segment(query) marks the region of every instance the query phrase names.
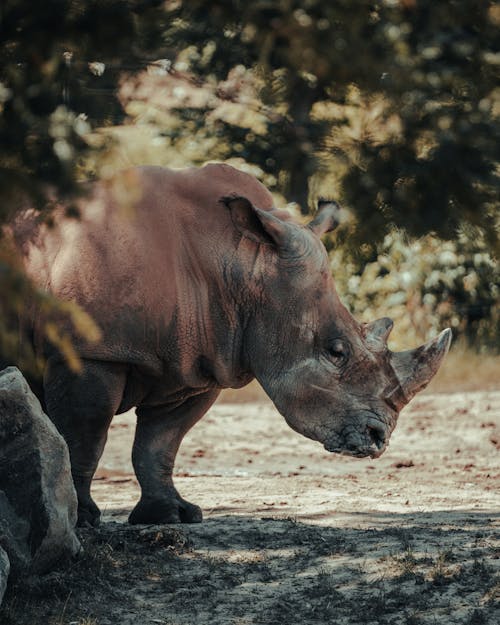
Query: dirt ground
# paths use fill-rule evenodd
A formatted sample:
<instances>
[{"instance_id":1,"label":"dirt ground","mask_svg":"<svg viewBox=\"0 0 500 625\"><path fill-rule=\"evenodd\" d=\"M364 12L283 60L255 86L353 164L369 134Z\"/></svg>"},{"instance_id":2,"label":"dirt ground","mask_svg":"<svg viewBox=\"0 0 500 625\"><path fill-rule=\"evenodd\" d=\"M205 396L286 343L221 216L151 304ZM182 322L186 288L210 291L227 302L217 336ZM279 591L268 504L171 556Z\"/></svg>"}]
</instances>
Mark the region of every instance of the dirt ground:
<instances>
[{"instance_id":1,"label":"dirt ground","mask_svg":"<svg viewBox=\"0 0 500 625\"><path fill-rule=\"evenodd\" d=\"M94 485L94 496L104 513L101 528L80 531L85 551L79 560L41 580L26 580L10 589L0 615L1 625L201 625L382 624L405 625L500 624L500 391L421 395L402 414L388 450L379 460L353 459L328 454L323 448L291 431L269 402L218 403L187 436L178 457L176 484L182 495L204 508L204 523L190 526L128 526L124 521L139 496L129 459L134 425L133 413L116 417Z\"/></svg>"}]
</instances>

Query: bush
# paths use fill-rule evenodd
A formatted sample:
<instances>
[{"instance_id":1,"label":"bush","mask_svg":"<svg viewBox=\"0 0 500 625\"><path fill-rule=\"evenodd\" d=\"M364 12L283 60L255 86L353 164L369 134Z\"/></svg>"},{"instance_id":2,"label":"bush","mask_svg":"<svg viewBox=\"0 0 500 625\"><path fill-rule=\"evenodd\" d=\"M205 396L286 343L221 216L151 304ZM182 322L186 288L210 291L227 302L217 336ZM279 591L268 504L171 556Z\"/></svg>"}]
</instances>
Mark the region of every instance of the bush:
<instances>
[{"instance_id":1,"label":"bush","mask_svg":"<svg viewBox=\"0 0 500 625\"><path fill-rule=\"evenodd\" d=\"M336 250L331 253L333 271L341 297L355 315L364 322L382 316L391 316L396 324L390 341L399 348L404 348L429 339L445 327L452 327L456 339L479 351L491 350L498 351L500 343L500 326L499 277L498 266L482 238L463 231L455 241L442 241L430 235L409 243L400 232L394 231L387 235L377 251L363 265L350 257L342 250Z\"/></svg>"}]
</instances>

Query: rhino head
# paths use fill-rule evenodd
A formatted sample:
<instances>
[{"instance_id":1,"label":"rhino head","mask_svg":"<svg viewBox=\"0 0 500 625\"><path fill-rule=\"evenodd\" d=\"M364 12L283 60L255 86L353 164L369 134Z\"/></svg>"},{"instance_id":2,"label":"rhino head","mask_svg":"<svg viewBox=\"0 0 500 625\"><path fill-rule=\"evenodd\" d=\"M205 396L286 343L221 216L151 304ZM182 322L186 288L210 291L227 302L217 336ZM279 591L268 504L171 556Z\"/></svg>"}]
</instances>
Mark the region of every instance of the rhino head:
<instances>
[{"instance_id":1,"label":"rhino head","mask_svg":"<svg viewBox=\"0 0 500 625\"><path fill-rule=\"evenodd\" d=\"M450 345L452 331L448 328L429 342L415 349L398 353L388 350L387 339L394 323L387 317L366 324L357 322L339 299L330 270L326 250L319 237L338 225L340 210L335 202L322 202L316 218L307 227L295 224L284 210L260 210L242 196L223 199L231 213L233 222L243 237L260 244L253 251L251 267L246 269L247 283L238 295L252 310L247 316L244 344L245 358L248 366L291 427L298 432L323 444L328 451L359 457L379 457L386 448L400 411L416 393L425 387L436 373Z\"/></svg>"}]
</instances>

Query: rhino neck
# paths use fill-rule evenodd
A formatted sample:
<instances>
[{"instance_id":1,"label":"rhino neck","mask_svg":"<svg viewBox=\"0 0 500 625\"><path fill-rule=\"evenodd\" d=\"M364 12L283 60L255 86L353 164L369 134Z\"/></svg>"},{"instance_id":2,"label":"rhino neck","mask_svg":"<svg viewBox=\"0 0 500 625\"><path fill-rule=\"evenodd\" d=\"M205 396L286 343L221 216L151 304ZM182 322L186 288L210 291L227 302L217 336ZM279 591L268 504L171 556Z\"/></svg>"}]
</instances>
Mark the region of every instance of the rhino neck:
<instances>
[{"instance_id":1,"label":"rhino neck","mask_svg":"<svg viewBox=\"0 0 500 625\"><path fill-rule=\"evenodd\" d=\"M199 340L203 347L202 364L222 388L239 388L249 383L257 375L254 356L257 334L260 341L266 332L261 320L263 310L266 316L273 315L268 300L273 291L273 283L279 280L279 270L276 255L268 245L258 244L243 237L235 241L235 246L218 256L216 263L211 269L205 265L204 270L212 273L205 279L204 284L209 286L204 296L200 297L204 304L199 309L205 311L200 318L203 322L199 324ZM200 298L199 285L197 291Z\"/></svg>"},{"instance_id":2,"label":"rhino neck","mask_svg":"<svg viewBox=\"0 0 500 625\"><path fill-rule=\"evenodd\" d=\"M241 298L244 284L231 278L231 268L235 269L238 264L237 260L231 263L219 256L212 254L201 258L197 255L183 257L183 269L175 274L180 277L176 288L178 295L175 316L175 354L176 368L185 384L194 387L207 385L219 388L238 388L248 383L253 377L247 367L244 355L244 332L246 320L245 298ZM245 274L235 271L240 277ZM168 354L166 361L172 354Z\"/></svg>"},{"instance_id":3,"label":"rhino neck","mask_svg":"<svg viewBox=\"0 0 500 625\"><path fill-rule=\"evenodd\" d=\"M268 378L273 376L273 370L278 366L284 350L279 338L283 333L283 327L275 327L283 317L282 307L286 305L285 298L279 294L280 271L277 256L267 245L248 245L248 241L242 240L241 247L245 248L245 253L239 256L238 262L232 264L231 281L233 296L241 330L240 364L243 370L248 372L266 388Z\"/></svg>"}]
</instances>

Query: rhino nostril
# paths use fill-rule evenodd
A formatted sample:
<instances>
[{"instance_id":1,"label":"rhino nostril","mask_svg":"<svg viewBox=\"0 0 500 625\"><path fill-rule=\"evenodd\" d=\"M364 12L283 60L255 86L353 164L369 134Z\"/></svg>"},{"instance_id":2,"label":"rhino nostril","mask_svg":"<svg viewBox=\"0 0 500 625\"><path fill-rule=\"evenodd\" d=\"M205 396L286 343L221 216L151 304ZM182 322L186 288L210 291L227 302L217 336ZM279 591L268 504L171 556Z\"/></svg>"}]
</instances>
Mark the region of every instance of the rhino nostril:
<instances>
[{"instance_id":1,"label":"rhino nostril","mask_svg":"<svg viewBox=\"0 0 500 625\"><path fill-rule=\"evenodd\" d=\"M380 449L384 446L385 442L385 431L383 427L379 426L367 425L367 431L370 438L377 448Z\"/></svg>"}]
</instances>

